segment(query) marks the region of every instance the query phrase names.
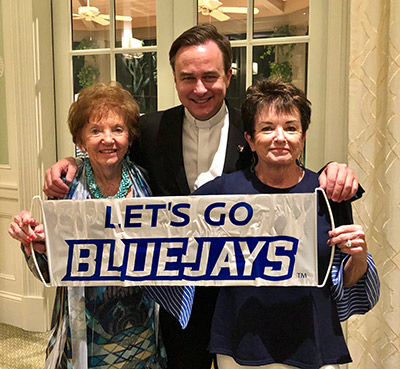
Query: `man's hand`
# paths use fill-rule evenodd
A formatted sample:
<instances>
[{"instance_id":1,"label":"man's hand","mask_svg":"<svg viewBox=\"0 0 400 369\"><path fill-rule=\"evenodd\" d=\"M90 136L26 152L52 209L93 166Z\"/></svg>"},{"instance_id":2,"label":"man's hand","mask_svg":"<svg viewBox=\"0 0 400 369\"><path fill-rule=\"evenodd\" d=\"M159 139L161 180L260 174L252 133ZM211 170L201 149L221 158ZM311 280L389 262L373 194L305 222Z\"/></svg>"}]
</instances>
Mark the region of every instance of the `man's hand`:
<instances>
[{"instance_id":1,"label":"man's hand","mask_svg":"<svg viewBox=\"0 0 400 369\"><path fill-rule=\"evenodd\" d=\"M358 187L358 181L353 171L345 164L340 164L336 162L331 162L333 163L329 163L319 177L320 187L324 189L328 198L336 202L344 201L353 198L357 191Z\"/></svg>"},{"instance_id":2,"label":"man's hand","mask_svg":"<svg viewBox=\"0 0 400 369\"><path fill-rule=\"evenodd\" d=\"M50 168L46 170L45 182L43 186L43 191L47 196L51 198L58 197L62 198L69 192L69 187L65 184L61 178L64 173L66 182L69 183L73 180L77 169L77 165L74 158L69 157L60 160L56 163Z\"/></svg>"}]
</instances>

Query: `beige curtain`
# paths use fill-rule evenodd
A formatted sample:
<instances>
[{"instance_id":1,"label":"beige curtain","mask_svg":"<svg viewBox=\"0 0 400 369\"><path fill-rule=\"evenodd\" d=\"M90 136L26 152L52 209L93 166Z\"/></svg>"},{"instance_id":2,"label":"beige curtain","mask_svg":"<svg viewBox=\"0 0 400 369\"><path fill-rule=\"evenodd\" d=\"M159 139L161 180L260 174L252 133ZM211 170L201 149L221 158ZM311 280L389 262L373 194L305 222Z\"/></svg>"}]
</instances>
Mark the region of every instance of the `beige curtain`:
<instances>
[{"instance_id":1,"label":"beige curtain","mask_svg":"<svg viewBox=\"0 0 400 369\"><path fill-rule=\"evenodd\" d=\"M367 231L368 246L377 264L381 282L381 295L379 304L365 316L351 318L348 324L348 343L354 362L348 366L352 369L400 369L400 0L351 0L351 27L349 93L349 165L357 174L367 193L355 206L355 220L364 225Z\"/></svg>"}]
</instances>

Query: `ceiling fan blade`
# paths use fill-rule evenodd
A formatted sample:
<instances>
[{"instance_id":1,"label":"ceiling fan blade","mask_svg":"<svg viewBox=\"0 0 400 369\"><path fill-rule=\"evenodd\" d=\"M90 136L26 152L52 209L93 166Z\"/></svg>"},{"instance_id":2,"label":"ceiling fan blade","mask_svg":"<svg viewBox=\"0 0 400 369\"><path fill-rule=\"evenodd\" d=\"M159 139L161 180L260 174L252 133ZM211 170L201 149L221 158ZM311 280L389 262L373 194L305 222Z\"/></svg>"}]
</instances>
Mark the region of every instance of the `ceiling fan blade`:
<instances>
[{"instance_id":1,"label":"ceiling fan blade","mask_svg":"<svg viewBox=\"0 0 400 369\"><path fill-rule=\"evenodd\" d=\"M204 6L205 6L211 10L215 10L217 8L222 5L222 2L221 2L217 0L206 0Z\"/></svg>"},{"instance_id":2,"label":"ceiling fan blade","mask_svg":"<svg viewBox=\"0 0 400 369\"><path fill-rule=\"evenodd\" d=\"M231 18L227 15L217 10L213 10L215 11L211 11L210 14L211 16L220 21L225 21L230 19Z\"/></svg>"},{"instance_id":3,"label":"ceiling fan blade","mask_svg":"<svg viewBox=\"0 0 400 369\"><path fill-rule=\"evenodd\" d=\"M221 2L217 0L198 0L198 7L200 8L204 8L210 11L214 10L223 4Z\"/></svg>"},{"instance_id":4,"label":"ceiling fan blade","mask_svg":"<svg viewBox=\"0 0 400 369\"><path fill-rule=\"evenodd\" d=\"M100 14L100 12L97 7L83 6L78 8L78 12L80 15L89 16L96 16Z\"/></svg>"},{"instance_id":5,"label":"ceiling fan blade","mask_svg":"<svg viewBox=\"0 0 400 369\"><path fill-rule=\"evenodd\" d=\"M116 15L115 17L117 21L132 21L132 17L128 16L126 16Z\"/></svg>"},{"instance_id":6,"label":"ceiling fan blade","mask_svg":"<svg viewBox=\"0 0 400 369\"><path fill-rule=\"evenodd\" d=\"M115 18L117 21L132 21L132 17L128 16L126 16L116 15ZM98 15L102 18L108 20L110 20L110 15L106 14L100 14L102 15Z\"/></svg>"},{"instance_id":7,"label":"ceiling fan blade","mask_svg":"<svg viewBox=\"0 0 400 369\"><path fill-rule=\"evenodd\" d=\"M91 20L103 26L106 26L110 24L110 22L109 21L105 19L100 16L96 16L98 17L92 17L92 19Z\"/></svg>"},{"instance_id":8,"label":"ceiling fan blade","mask_svg":"<svg viewBox=\"0 0 400 369\"><path fill-rule=\"evenodd\" d=\"M247 12L247 7L226 7L222 6L218 8L219 11L229 13L242 14L246 14ZM254 8L254 14L258 14L259 13L259 9L258 8Z\"/></svg>"}]
</instances>

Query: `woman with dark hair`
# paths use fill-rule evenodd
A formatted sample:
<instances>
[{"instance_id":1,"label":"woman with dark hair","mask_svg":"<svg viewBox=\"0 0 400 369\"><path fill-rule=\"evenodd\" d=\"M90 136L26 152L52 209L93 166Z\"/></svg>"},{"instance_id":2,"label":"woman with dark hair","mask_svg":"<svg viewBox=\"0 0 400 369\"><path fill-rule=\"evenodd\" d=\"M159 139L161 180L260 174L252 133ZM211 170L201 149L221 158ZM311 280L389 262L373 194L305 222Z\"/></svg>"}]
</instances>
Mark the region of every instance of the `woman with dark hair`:
<instances>
[{"instance_id":1,"label":"woman with dark hair","mask_svg":"<svg viewBox=\"0 0 400 369\"><path fill-rule=\"evenodd\" d=\"M67 369L73 366L71 349L75 348L71 331L70 313L80 311L85 319L86 327L83 331L86 336L88 368L114 368L159 369L164 368L166 362L163 344L160 337L156 337L154 302L146 296L140 287L86 287L83 294L84 305L80 303L81 298L70 303L71 297L79 287L58 287L54 305L51 334L47 350L46 368ZM151 196L150 189L140 169L131 162L127 154L128 148L138 133L139 108L131 95L116 82L111 82L107 85L100 83L84 89L79 93L77 101L72 104L69 112L68 123L74 142L86 156L81 164L65 198L72 199L122 198ZM32 243L42 274L48 275L45 240L43 226L26 211L22 211L10 225L9 232L11 236L21 242L30 269L38 276L32 260L30 245Z\"/></svg>"},{"instance_id":2,"label":"woman with dark hair","mask_svg":"<svg viewBox=\"0 0 400 369\"><path fill-rule=\"evenodd\" d=\"M331 247L335 247L335 254L331 277L323 288L311 287L225 287L220 289L213 318L209 351L217 355L219 369L252 368L277 368L328 369L339 368L339 364L350 362L351 358L339 323L355 313L363 314L375 305L379 296L379 281L373 261L367 250L363 228L353 224L350 202L331 203L337 228L331 230L326 204L320 201L318 205L318 245L319 277L328 269ZM319 187L318 174L303 167L299 158L303 152L306 133L310 123L311 105L303 92L291 84L278 80L263 80L248 89L242 109L242 116L245 127L245 137L254 155L253 165L247 169L219 177L199 188L194 194L245 194L310 193Z\"/></svg>"}]
</instances>

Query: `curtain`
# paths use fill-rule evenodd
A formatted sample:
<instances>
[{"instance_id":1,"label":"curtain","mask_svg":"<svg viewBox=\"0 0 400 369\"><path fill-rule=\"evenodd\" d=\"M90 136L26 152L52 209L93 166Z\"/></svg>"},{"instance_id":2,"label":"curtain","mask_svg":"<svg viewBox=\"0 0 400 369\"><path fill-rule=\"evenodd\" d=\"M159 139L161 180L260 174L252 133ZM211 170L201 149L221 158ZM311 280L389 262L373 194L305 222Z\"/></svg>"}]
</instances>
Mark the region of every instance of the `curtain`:
<instances>
[{"instance_id":1,"label":"curtain","mask_svg":"<svg viewBox=\"0 0 400 369\"><path fill-rule=\"evenodd\" d=\"M351 318L348 324L348 343L354 362L349 365L349 369L391 369L400 368L400 236L398 232L400 228L400 0L351 0L350 34L349 105L349 126L348 159L349 165L356 173L366 191L363 199L355 204L355 221L363 224L366 230L368 246L377 264L381 282L381 292L380 301L376 307L365 316Z\"/></svg>"}]
</instances>

